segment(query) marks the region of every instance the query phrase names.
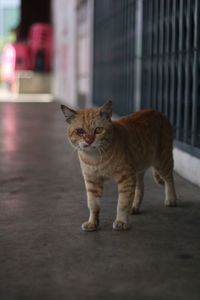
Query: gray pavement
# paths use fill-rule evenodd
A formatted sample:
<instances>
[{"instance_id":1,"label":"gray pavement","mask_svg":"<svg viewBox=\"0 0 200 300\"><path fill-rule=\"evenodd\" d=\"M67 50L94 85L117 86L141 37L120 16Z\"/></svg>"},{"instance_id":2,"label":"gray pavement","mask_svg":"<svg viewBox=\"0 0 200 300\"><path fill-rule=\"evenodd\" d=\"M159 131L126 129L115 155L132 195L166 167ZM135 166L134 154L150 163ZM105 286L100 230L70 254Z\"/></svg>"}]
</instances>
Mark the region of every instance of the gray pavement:
<instances>
[{"instance_id":1,"label":"gray pavement","mask_svg":"<svg viewBox=\"0 0 200 300\"><path fill-rule=\"evenodd\" d=\"M101 231L88 233L81 230L81 223L87 219L88 215L84 185L76 154L65 139L65 122L57 103L0 103L0 163L1 167L0 176L0 300L35 300L44 299L50 300L75 299L121 299L196 300L200 300L200 189L175 175L177 191L179 199L177 208L164 208L164 188L155 185L149 173L145 179L145 195L141 214L130 217L131 230L124 232L112 232L112 225L115 215L117 200L117 190L115 184L109 181L106 183L104 195L102 200Z\"/></svg>"}]
</instances>

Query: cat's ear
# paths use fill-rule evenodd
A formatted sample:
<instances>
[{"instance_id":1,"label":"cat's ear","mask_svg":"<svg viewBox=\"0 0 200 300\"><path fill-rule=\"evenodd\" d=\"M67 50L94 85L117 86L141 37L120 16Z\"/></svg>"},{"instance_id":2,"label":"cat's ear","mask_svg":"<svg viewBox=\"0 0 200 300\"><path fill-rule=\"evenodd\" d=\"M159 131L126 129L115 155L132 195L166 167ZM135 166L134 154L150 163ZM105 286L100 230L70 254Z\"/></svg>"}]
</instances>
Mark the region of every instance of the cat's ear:
<instances>
[{"instance_id":1,"label":"cat's ear","mask_svg":"<svg viewBox=\"0 0 200 300\"><path fill-rule=\"evenodd\" d=\"M104 105L100 107L100 114L102 117L110 120L112 115L112 102L110 99L109 101L104 104Z\"/></svg>"},{"instance_id":2,"label":"cat's ear","mask_svg":"<svg viewBox=\"0 0 200 300\"><path fill-rule=\"evenodd\" d=\"M77 112L71 109L64 105L61 105L61 109L66 119L66 122L70 124L75 117L75 116L77 113Z\"/></svg>"}]
</instances>

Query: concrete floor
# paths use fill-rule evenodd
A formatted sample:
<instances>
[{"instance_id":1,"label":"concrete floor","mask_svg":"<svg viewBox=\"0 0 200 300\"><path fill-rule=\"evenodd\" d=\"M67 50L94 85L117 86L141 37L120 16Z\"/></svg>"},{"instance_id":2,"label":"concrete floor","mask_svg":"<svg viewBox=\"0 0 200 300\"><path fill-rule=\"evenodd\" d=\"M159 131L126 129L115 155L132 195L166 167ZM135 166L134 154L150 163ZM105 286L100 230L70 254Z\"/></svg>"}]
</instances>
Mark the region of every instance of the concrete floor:
<instances>
[{"instance_id":1,"label":"concrete floor","mask_svg":"<svg viewBox=\"0 0 200 300\"><path fill-rule=\"evenodd\" d=\"M107 181L104 196L102 200L101 231L89 233L81 231L81 223L86 220L88 215L85 191L78 160L65 138L65 123L58 104L54 103L0 103L0 159L1 163L0 182L0 300L36 300L43 299L48 300L105 299L170 300L200 300L200 189L175 175L177 191L179 196L179 206L175 208L164 208L164 195L162 187L155 185L150 175L146 175L146 190L141 214L130 217L131 229L126 232L112 232L112 221L114 220L117 200L116 185Z\"/></svg>"}]
</instances>

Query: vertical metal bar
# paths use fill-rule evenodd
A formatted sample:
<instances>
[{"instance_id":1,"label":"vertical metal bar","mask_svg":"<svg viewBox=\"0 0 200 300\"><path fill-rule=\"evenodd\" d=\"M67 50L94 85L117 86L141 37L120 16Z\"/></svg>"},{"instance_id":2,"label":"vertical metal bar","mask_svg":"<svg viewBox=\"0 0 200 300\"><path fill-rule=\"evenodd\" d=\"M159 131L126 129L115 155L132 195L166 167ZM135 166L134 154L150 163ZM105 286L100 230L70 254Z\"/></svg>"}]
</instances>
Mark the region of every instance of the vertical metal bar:
<instances>
[{"instance_id":1,"label":"vertical metal bar","mask_svg":"<svg viewBox=\"0 0 200 300\"><path fill-rule=\"evenodd\" d=\"M127 101L127 97L126 80L126 53L127 49L126 40L126 20L126 3L128 2L124 1L123 2L123 91L124 99L123 114L126 114ZM120 99L118 99L119 103L120 106Z\"/></svg>"},{"instance_id":2,"label":"vertical metal bar","mask_svg":"<svg viewBox=\"0 0 200 300\"><path fill-rule=\"evenodd\" d=\"M179 10L180 8L179 15L179 33L178 50L179 54L178 61L178 82L177 101L177 126L176 137L179 141L181 138L181 122L182 106L181 108L182 102L182 88L183 90L182 81L182 71L183 73L182 60L183 60L181 51L183 50L183 8L183 1L180 1L180 5Z\"/></svg>"},{"instance_id":3,"label":"vertical metal bar","mask_svg":"<svg viewBox=\"0 0 200 300\"><path fill-rule=\"evenodd\" d=\"M199 0L195 0L194 17L194 31L195 29L194 36L194 54L193 73L193 84L192 99L193 103L192 110L192 145L195 146L197 142L197 130L198 102L198 80L199 82L198 73L198 54L197 50L199 50L200 43L199 32L200 20L199 22L200 5Z\"/></svg>"},{"instance_id":4,"label":"vertical metal bar","mask_svg":"<svg viewBox=\"0 0 200 300\"><path fill-rule=\"evenodd\" d=\"M106 66L107 66L109 50L108 46L109 36L110 27L109 25L107 30L105 30L105 24L107 21L109 13L109 0L106 3L105 0L104 1L104 7L105 11L103 11L103 14L105 21L101 26L103 26L103 31L102 38L104 46L104 49L101 49L103 51L104 55L103 57L101 54L101 59L102 65L98 67L102 68L101 69L101 73L102 83L103 84L102 88L100 92L101 95L100 104L105 101L104 96L106 93L107 95L107 87L108 75L106 71ZM102 44L101 47L102 48Z\"/></svg>"},{"instance_id":5,"label":"vertical metal bar","mask_svg":"<svg viewBox=\"0 0 200 300\"><path fill-rule=\"evenodd\" d=\"M149 57L150 75L150 79L149 77L150 83L150 92L149 102L148 104L150 108L153 102L153 69L153 57L154 53L153 51L153 47L154 39L153 41L154 36L153 21L154 16L153 12L154 8L153 1L155 0L151 0L150 5L150 14L151 18L150 20L151 24L149 24L150 28L151 29L149 34L150 38L150 53Z\"/></svg>"},{"instance_id":6,"label":"vertical metal bar","mask_svg":"<svg viewBox=\"0 0 200 300\"><path fill-rule=\"evenodd\" d=\"M159 111L162 111L163 107L162 103L163 103L163 66L163 62L164 38L164 1L166 0L160 0L160 13L159 32L159 64L158 69L159 79L158 98L158 107Z\"/></svg>"},{"instance_id":7,"label":"vertical metal bar","mask_svg":"<svg viewBox=\"0 0 200 300\"><path fill-rule=\"evenodd\" d=\"M160 108L163 113L164 111L164 98L165 76L165 43L166 39L165 24L165 0L163 0L162 11L162 18L163 16L162 25L162 33L163 37L162 44L162 57L161 66L162 82L161 99L161 108Z\"/></svg>"},{"instance_id":8,"label":"vertical metal bar","mask_svg":"<svg viewBox=\"0 0 200 300\"><path fill-rule=\"evenodd\" d=\"M168 110L169 108L169 102L168 104L169 98L168 94L169 92L169 70L170 72L169 65L169 59L170 61L169 54L170 43L169 38L169 0L166 0L165 3L166 3L165 18L165 34L166 32L165 39L165 74L164 99L164 111L167 116L169 116Z\"/></svg>"},{"instance_id":9,"label":"vertical metal bar","mask_svg":"<svg viewBox=\"0 0 200 300\"><path fill-rule=\"evenodd\" d=\"M123 29L124 19L124 13L123 8L124 4L123 1L120 1L120 8L119 19L120 21L119 32L116 32L117 35L118 33L120 38L119 51L119 58L117 63L115 60L115 64L117 64L118 62L119 67L117 71L118 73L119 71L118 76L119 80L118 85L116 90L120 96L122 92L123 94L124 88L124 68L123 64L124 58L124 53L123 49L124 45L124 33ZM121 109L121 113L123 113L123 107L120 108L120 106L118 102L120 101L118 100L117 101L117 111L119 111L119 109ZM117 100L118 99L118 95L116 95ZM122 103L121 106L123 105Z\"/></svg>"},{"instance_id":10,"label":"vertical metal bar","mask_svg":"<svg viewBox=\"0 0 200 300\"><path fill-rule=\"evenodd\" d=\"M159 76L158 78L159 72L158 74L159 68L158 70L159 62L159 8L160 0L158 0L157 3L157 7L156 24L156 57L155 61L156 75L156 83L155 87L156 85L155 102L155 108L158 109L158 96L159 80Z\"/></svg>"},{"instance_id":11,"label":"vertical metal bar","mask_svg":"<svg viewBox=\"0 0 200 300\"><path fill-rule=\"evenodd\" d=\"M190 79L191 81L190 72L190 55L191 55L189 51L190 49L190 24L191 2L189 1L187 1L186 14L186 50L185 77L185 86L184 105L184 142L186 143L188 142L189 128L189 100L190 96L189 93Z\"/></svg>"},{"instance_id":12,"label":"vertical metal bar","mask_svg":"<svg viewBox=\"0 0 200 300\"><path fill-rule=\"evenodd\" d=\"M143 0L143 18L142 23L143 21L142 36L143 36L142 41L142 53L143 57L142 74L143 81L142 82L142 108L144 108L151 107L152 101L153 88L151 82L151 78L153 75L152 61L153 57L153 31L154 26L153 19L154 21L153 10L153 3L151 3L155 0Z\"/></svg>"},{"instance_id":13,"label":"vertical metal bar","mask_svg":"<svg viewBox=\"0 0 200 300\"><path fill-rule=\"evenodd\" d=\"M134 2L131 0L129 11L130 11L130 25L129 23L130 31L130 38L129 36L130 42L130 57L129 74L130 92L129 91L130 97L130 111L132 112L134 110L133 105L133 92L134 86L133 79L132 74L133 76L133 37L133 26L134 28L133 20L134 20L133 16L134 6Z\"/></svg>"},{"instance_id":14,"label":"vertical metal bar","mask_svg":"<svg viewBox=\"0 0 200 300\"><path fill-rule=\"evenodd\" d=\"M141 107L141 78L142 80L141 73L142 67L141 63L142 51L142 35L143 21L142 23L143 15L143 2L139 0L137 0L136 3L135 27L135 37L137 42L135 45L135 92L135 110L139 110Z\"/></svg>"},{"instance_id":15,"label":"vertical metal bar","mask_svg":"<svg viewBox=\"0 0 200 300\"><path fill-rule=\"evenodd\" d=\"M166 114L167 107L166 106L166 81L167 83L166 79L167 75L166 68L166 59L167 45L168 47L167 41L168 43L167 36L167 28L166 21L167 23L166 16L166 0L164 2L164 7L163 16L164 14L163 23L164 40L163 55L163 82L164 80L163 89L163 109L162 111Z\"/></svg>"},{"instance_id":16,"label":"vertical metal bar","mask_svg":"<svg viewBox=\"0 0 200 300\"><path fill-rule=\"evenodd\" d=\"M127 46L126 57L126 79L127 85L126 83L127 95L127 113L130 112L130 100L131 102L130 95L130 1L127 1L126 12L126 21L127 19L126 28L126 36L127 40L126 42Z\"/></svg>"},{"instance_id":17,"label":"vertical metal bar","mask_svg":"<svg viewBox=\"0 0 200 300\"><path fill-rule=\"evenodd\" d=\"M157 24L157 50L156 61L157 67L156 65L157 73L157 80L156 97L156 108L158 111L160 104L159 94L160 86L160 67L161 57L159 52L160 48L160 24L161 20L160 15L160 7L161 1L158 1L158 7Z\"/></svg>"},{"instance_id":18,"label":"vertical metal bar","mask_svg":"<svg viewBox=\"0 0 200 300\"><path fill-rule=\"evenodd\" d=\"M113 2L114 1L110 0L109 5L109 14L111 15L110 22L111 20L108 30L109 28L109 40L107 41L108 45L107 44L108 50L108 58L107 65L111 65L110 66L111 71L108 71L106 66L106 73L108 74L107 81L107 93L105 96L105 97L104 101L108 99L113 99L114 103L115 101L115 90L113 90L112 85L108 84L111 82L113 76L114 70L114 66L115 54L114 52L116 39L115 38L115 25L116 19L113 14L115 12L113 9ZM115 79L116 80L117 80L116 76ZM109 44L110 42L110 46Z\"/></svg>"},{"instance_id":19,"label":"vertical metal bar","mask_svg":"<svg viewBox=\"0 0 200 300\"><path fill-rule=\"evenodd\" d=\"M158 102L157 109L161 111L162 111L162 87L163 83L162 72L162 64L163 46L163 7L164 3L163 0L160 0L159 13L158 31L158 37L159 41L158 48Z\"/></svg>"},{"instance_id":20,"label":"vertical metal bar","mask_svg":"<svg viewBox=\"0 0 200 300\"><path fill-rule=\"evenodd\" d=\"M135 42L134 29L134 20L135 20L134 16L135 6L135 2L132 0L130 10L131 13L130 18L130 28L131 32L130 37L130 86L131 92L130 90L131 107L131 111L134 111L134 96L133 98L134 92L134 46Z\"/></svg>"},{"instance_id":21,"label":"vertical metal bar","mask_svg":"<svg viewBox=\"0 0 200 300\"><path fill-rule=\"evenodd\" d=\"M152 71L152 80L151 97L151 102L150 106L154 108L154 101L155 97L154 93L155 87L155 65L154 61L155 57L155 46L156 42L155 37L155 0L152 0L152 7L153 5L152 14L152 45L152 59L151 63Z\"/></svg>"},{"instance_id":22,"label":"vertical metal bar","mask_svg":"<svg viewBox=\"0 0 200 300\"><path fill-rule=\"evenodd\" d=\"M142 103L141 104L141 108L145 108L149 106L148 104L150 96L151 87L150 86L149 77L150 72L149 63L150 49L149 44L151 36L151 30L149 26L150 24L150 9L151 1L143 1L143 20L142 41L142 53L141 60L142 58L141 67L142 78L141 93L141 99ZM146 87L147 88L142 88L142 87Z\"/></svg>"},{"instance_id":23,"label":"vertical metal bar","mask_svg":"<svg viewBox=\"0 0 200 300\"><path fill-rule=\"evenodd\" d=\"M117 100L115 97L115 91L113 88L113 84L114 80L118 80L114 71L115 59L115 49L116 37L115 24L117 19L118 21L118 16L114 17L115 11L113 8L113 1L111 0L109 2L109 6L107 18L108 25L106 26L105 31L109 30L108 41L107 39L108 55L107 66L105 66L105 71L108 75L107 78L106 89L107 91L104 97L104 101L107 99L112 99L114 104L114 110ZM104 76L104 74L101 75Z\"/></svg>"},{"instance_id":24,"label":"vertical metal bar","mask_svg":"<svg viewBox=\"0 0 200 300\"><path fill-rule=\"evenodd\" d=\"M157 32L158 22L158 0L154 0L153 3L154 4L153 11L153 58L152 62L153 66L152 65L153 71L153 76L152 81L153 79L152 86L152 107L155 108L156 108L157 96L157 63L158 45L158 36Z\"/></svg>"},{"instance_id":25,"label":"vertical metal bar","mask_svg":"<svg viewBox=\"0 0 200 300\"><path fill-rule=\"evenodd\" d=\"M126 97L125 88L126 84L125 79L125 73L126 69L125 62L125 51L126 53L125 44L125 4L123 0L122 3L122 23L121 34L122 42L121 49L122 53L121 62L121 66L122 78L121 76L122 82L122 90L117 97L118 97L118 110L122 109L121 110L121 113L124 114L124 112L126 104ZM122 92L124 96L123 107L121 107L120 102L120 96Z\"/></svg>"},{"instance_id":26,"label":"vertical metal bar","mask_svg":"<svg viewBox=\"0 0 200 300\"><path fill-rule=\"evenodd\" d=\"M146 103L146 107L151 107L152 101L152 92L153 84L152 80L153 76L153 34L153 0L148 0L146 4L147 6L148 4L147 19L144 19L144 27L143 32L146 31L147 35L147 41L148 39L147 47L146 56L148 67L148 75L147 79L148 83L148 88L147 92L146 99L145 101L149 101ZM148 21L149 19L149 23Z\"/></svg>"},{"instance_id":27,"label":"vertical metal bar","mask_svg":"<svg viewBox=\"0 0 200 300\"><path fill-rule=\"evenodd\" d=\"M173 125L174 125L174 121L175 105L175 100L176 102L175 95L175 88L176 90L175 81L175 77L176 59L176 42L177 36L176 23L176 13L177 1L173 1L172 6L172 32L171 30L172 35L171 40L172 38L172 46L171 67L171 71L172 71L170 80L171 80L170 99L170 120Z\"/></svg>"}]
</instances>

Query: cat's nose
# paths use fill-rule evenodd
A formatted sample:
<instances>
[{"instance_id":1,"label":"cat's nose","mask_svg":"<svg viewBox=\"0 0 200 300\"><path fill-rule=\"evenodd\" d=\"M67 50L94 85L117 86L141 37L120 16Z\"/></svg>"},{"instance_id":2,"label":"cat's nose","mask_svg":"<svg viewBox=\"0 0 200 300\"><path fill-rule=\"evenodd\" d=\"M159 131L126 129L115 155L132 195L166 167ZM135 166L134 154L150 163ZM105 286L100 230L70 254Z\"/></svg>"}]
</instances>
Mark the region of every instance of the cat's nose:
<instances>
[{"instance_id":1,"label":"cat's nose","mask_svg":"<svg viewBox=\"0 0 200 300\"><path fill-rule=\"evenodd\" d=\"M94 136L90 135L86 135L84 138L85 142L89 145L91 145L92 144L94 140Z\"/></svg>"}]
</instances>

